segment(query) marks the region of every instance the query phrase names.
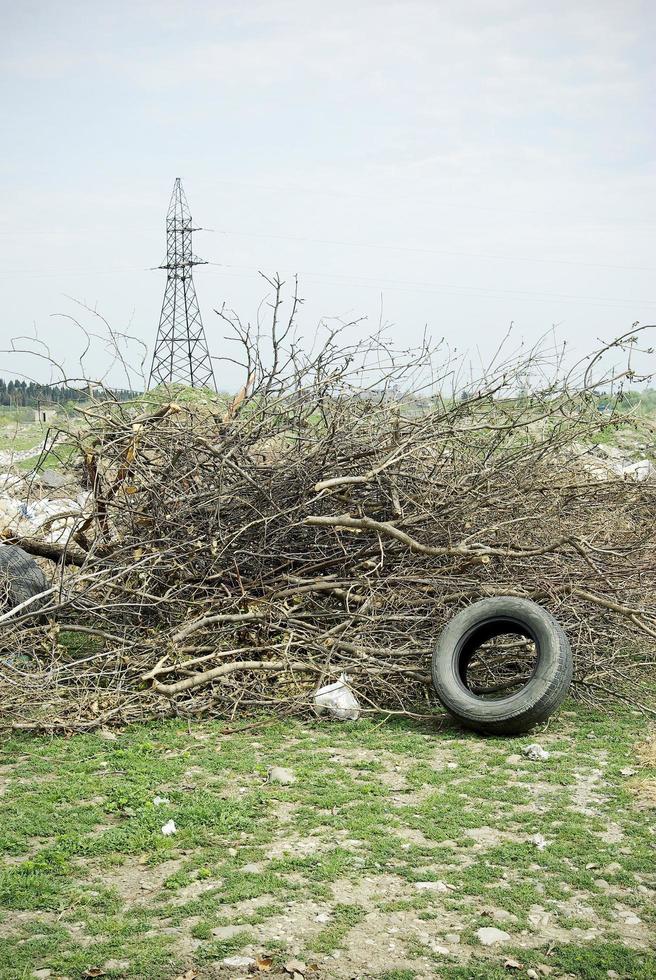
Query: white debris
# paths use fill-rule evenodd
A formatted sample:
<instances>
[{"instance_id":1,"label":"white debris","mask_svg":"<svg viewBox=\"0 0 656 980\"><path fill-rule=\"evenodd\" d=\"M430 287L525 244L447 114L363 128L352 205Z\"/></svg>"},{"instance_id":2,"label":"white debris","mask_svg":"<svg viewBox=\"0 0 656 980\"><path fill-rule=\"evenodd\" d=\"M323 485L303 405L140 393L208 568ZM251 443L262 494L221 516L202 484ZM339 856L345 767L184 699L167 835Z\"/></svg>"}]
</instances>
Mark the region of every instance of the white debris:
<instances>
[{"instance_id":1,"label":"white debris","mask_svg":"<svg viewBox=\"0 0 656 980\"><path fill-rule=\"evenodd\" d=\"M317 714L327 713L337 720L358 720L361 712L359 703L348 683L347 675L342 673L338 681L332 684L322 687L315 692L314 699L315 710Z\"/></svg>"},{"instance_id":2,"label":"white debris","mask_svg":"<svg viewBox=\"0 0 656 980\"><path fill-rule=\"evenodd\" d=\"M325 912L319 912L315 918L315 921L324 924L330 921L330 915Z\"/></svg>"},{"instance_id":3,"label":"white debris","mask_svg":"<svg viewBox=\"0 0 656 980\"><path fill-rule=\"evenodd\" d=\"M645 481L656 476L656 469L650 460L644 459L637 462L622 466L621 475L635 480L640 482Z\"/></svg>"},{"instance_id":4,"label":"white debris","mask_svg":"<svg viewBox=\"0 0 656 980\"><path fill-rule=\"evenodd\" d=\"M88 513L90 494L82 491L74 498L49 499L29 499L29 491L21 481L10 483L5 478L9 474L0 474L0 495L0 531L12 531L24 536L30 536L38 532L38 536L48 542L67 543L75 527ZM27 495L28 500L19 499Z\"/></svg>"},{"instance_id":5,"label":"white debris","mask_svg":"<svg viewBox=\"0 0 656 980\"><path fill-rule=\"evenodd\" d=\"M248 968L255 965L256 961L251 957L239 955L223 958L222 963L224 966L236 968Z\"/></svg>"},{"instance_id":6,"label":"white debris","mask_svg":"<svg viewBox=\"0 0 656 980\"><path fill-rule=\"evenodd\" d=\"M163 835L168 836L175 834L177 832L177 828L174 821L171 819L162 826L161 831Z\"/></svg>"},{"instance_id":7,"label":"white debris","mask_svg":"<svg viewBox=\"0 0 656 980\"><path fill-rule=\"evenodd\" d=\"M494 927L485 927L477 929L476 936L481 944L487 946L509 941L512 937L506 932Z\"/></svg>"},{"instance_id":8,"label":"white debris","mask_svg":"<svg viewBox=\"0 0 656 980\"><path fill-rule=\"evenodd\" d=\"M522 748L522 754L532 761L545 761L549 759L550 753L544 749L539 743L532 743Z\"/></svg>"},{"instance_id":9,"label":"white debris","mask_svg":"<svg viewBox=\"0 0 656 980\"><path fill-rule=\"evenodd\" d=\"M548 846L548 842L541 833L537 833L530 838L530 842L534 844L536 848L540 851L544 850Z\"/></svg>"},{"instance_id":10,"label":"white debris","mask_svg":"<svg viewBox=\"0 0 656 980\"><path fill-rule=\"evenodd\" d=\"M169 799L165 797L155 796L152 802L154 806L166 805L170 803Z\"/></svg>"},{"instance_id":11,"label":"white debris","mask_svg":"<svg viewBox=\"0 0 656 980\"><path fill-rule=\"evenodd\" d=\"M292 770L281 767L272 767L269 771L268 776L269 782L287 786L295 783L296 778Z\"/></svg>"}]
</instances>

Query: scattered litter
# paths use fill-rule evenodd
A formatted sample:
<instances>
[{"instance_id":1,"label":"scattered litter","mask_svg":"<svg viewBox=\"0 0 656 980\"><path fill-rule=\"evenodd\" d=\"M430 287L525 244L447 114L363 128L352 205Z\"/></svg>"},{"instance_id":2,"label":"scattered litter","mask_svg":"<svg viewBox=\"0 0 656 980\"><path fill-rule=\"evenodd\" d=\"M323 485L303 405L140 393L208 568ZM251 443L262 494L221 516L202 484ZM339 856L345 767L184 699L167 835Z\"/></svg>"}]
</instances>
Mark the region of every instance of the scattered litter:
<instances>
[{"instance_id":1,"label":"scattered litter","mask_svg":"<svg viewBox=\"0 0 656 980\"><path fill-rule=\"evenodd\" d=\"M656 476L656 468L648 459L644 459L627 465L622 466L621 471L622 476L631 478L641 482Z\"/></svg>"},{"instance_id":2,"label":"scattered litter","mask_svg":"<svg viewBox=\"0 0 656 980\"><path fill-rule=\"evenodd\" d=\"M321 912L315 917L315 921L324 924L330 922L330 915L325 912Z\"/></svg>"},{"instance_id":3,"label":"scattered litter","mask_svg":"<svg viewBox=\"0 0 656 980\"><path fill-rule=\"evenodd\" d=\"M50 543L66 543L80 520L88 511L90 500L89 492L83 491L73 498L51 499L47 498L25 501L19 498L27 492L22 484L15 482L11 485L6 479L0 494L0 531L13 531L22 535L31 536L38 531L39 538ZM4 478L6 474L0 474L0 481Z\"/></svg>"},{"instance_id":4,"label":"scattered litter","mask_svg":"<svg viewBox=\"0 0 656 980\"><path fill-rule=\"evenodd\" d=\"M152 802L154 806L158 806L163 805L170 804L170 800L165 797L155 796Z\"/></svg>"},{"instance_id":5,"label":"scattered litter","mask_svg":"<svg viewBox=\"0 0 656 980\"><path fill-rule=\"evenodd\" d=\"M533 743L522 748L522 754L532 761L545 761L549 759L550 753L544 749L539 743Z\"/></svg>"},{"instance_id":6,"label":"scattered litter","mask_svg":"<svg viewBox=\"0 0 656 980\"><path fill-rule=\"evenodd\" d=\"M482 927L477 930L476 935L481 944L487 946L509 941L511 937L508 933L495 927Z\"/></svg>"},{"instance_id":7,"label":"scattered litter","mask_svg":"<svg viewBox=\"0 0 656 980\"><path fill-rule=\"evenodd\" d=\"M542 834L538 833L530 837L530 842L534 844L536 848L540 851L544 850L548 846L548 842Z\"/></svg>"},{"instance_id":8,"label":"scattered litter","mask_svg":"<svg viewBox=\"0 0 656 980\"><path fill-rule=\"evenodd\" d=\"M637 770L632 767L627 767L620 769L620 774L625 777L630 777L636 774Z\"/></svg>"},{"instance_id":9,"label":"scattered litter","mask_svg":"<svg viewBox=\"0 0 656 980\"><path fill-rule=\"evenodd\" d=\"M504 963L504 968L510 970L522 970L524 966L520 962L512 958L508 958Z\"/></svg>"},{"instance_id":10,"label":"scattered litter","mask_svg":"<svg viewBox=\"0 0 656 980\"><path fill-rule=\"evenodd\" d=\"M162 826L161 831L163 835L168 836L175 834L177 832L177 828L175 822L171 819Z\"/></svg>"},{"instance_id":11,"label":"scattered litter","mask_svg":"<svg viewBox=\"0 0 656 980\"><path fill-rule=\"evenodd\" d=\"M270 783L274 783L282 785L292 785L297 780L292 770L278 766L270 768L268 775L268 779Z\"/></svg>"},{"instance_id":12,"label":"scattered litter","mask_svg":"<svg viewBox=\"0 0 656 980\"><path fill-rule=\"evenodd\" d=\"M338 681L332 684L320 688L315 692L314 699L315 710L318 715L326 712L334 718L340 720L358 720L361 712L359 703L352 690L348 685L346 674L342 673Z\"/></svg>"}]
</instances>

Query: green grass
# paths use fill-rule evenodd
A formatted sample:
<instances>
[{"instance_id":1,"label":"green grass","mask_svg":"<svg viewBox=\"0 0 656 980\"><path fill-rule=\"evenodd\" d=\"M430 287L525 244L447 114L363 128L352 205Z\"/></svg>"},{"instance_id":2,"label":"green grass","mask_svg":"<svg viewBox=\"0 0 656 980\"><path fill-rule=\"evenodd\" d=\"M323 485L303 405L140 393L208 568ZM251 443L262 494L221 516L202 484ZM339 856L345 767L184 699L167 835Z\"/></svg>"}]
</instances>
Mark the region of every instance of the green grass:
<instances>
[{"instance_id":1,"label":"green grass","mask_svg":"<svg viewBox=\"0 0 656 980\"><path fill-rule=\"evenodd\" d=\"M545 732L521 739L484 739L440 721L434 726L401 720L333 724L262 719L261 724L224 737L221 722L168 720L117 730L114 741L96 733L56 739L21 735L5 736L0 747L0 975L10 980L44 969L77 980L96 967L108 975L169 980L192 968L210 978L223 957L243 953L317 962L324 978L352 965L352 972L396 980L419 976L496 978L509 975L503 964L509 955L528 966L551 965L554 973L593 978L614 970L622 977L656 978L656 955L649 936L656 935L654 810L638 804L639 779L655 775L622 776L621 769L635 765L634 744L648 736L642 717L629 711L600 714L577 708L554 719ZM494 923L512 934L508 947L480 947L475 930ZM548 763L535 764L521 756L521 746L537 739L553 753ZM265 775L272 764L292 767L297 781L287 788L269 783ZM548 913L558 940L545 939L530 920L536 906ZM641 918L638 929L623 928L618 909ZM452 886L445 892L415 888L427 880ZM529 838L540 831L550 843L540 852ZM178 832L167 838L160 829L171 818ZM602 773L587 790L581 777ZM454 931L462 937L458 945L444 938ZM593 925L595 942L581 937ZM156 795L170 802L155 806Z\"/></svg>"}]
</instances>

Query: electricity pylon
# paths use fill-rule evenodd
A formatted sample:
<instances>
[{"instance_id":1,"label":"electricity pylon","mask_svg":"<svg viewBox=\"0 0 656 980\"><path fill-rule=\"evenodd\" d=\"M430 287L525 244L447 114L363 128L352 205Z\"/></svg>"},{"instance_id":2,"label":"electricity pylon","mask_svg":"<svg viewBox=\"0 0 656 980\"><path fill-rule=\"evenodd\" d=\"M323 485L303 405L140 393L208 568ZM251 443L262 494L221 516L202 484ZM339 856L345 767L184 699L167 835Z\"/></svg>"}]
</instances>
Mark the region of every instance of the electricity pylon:
<instances>
[{"instance_id":1,"label":"electricity pylon","mask_svg":"<svg viewBox=\"0 0 656 980\"><path fill-rule=\"evenodd\" d=\"M148 385L148 389L159 384L179 383L196 388L209 387L216 391L216 385L211 358L208 349L192 276L193 265L207 264L194 255L192 249L192 232L199 229L193 228L191 216L180 178L176 178L166 218L167 240L167 256L165 264L158 267L167 270L167 279Z\"/></svg>"}]
</instances>

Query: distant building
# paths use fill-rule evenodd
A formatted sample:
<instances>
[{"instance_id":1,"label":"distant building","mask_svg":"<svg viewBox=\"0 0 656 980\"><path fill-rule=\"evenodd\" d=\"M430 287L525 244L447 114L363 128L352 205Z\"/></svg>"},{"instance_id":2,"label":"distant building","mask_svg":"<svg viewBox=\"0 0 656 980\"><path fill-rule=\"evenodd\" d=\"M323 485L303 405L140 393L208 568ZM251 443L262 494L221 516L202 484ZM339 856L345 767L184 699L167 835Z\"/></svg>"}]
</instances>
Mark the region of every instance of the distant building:
<instances>
[{"instance_id":1,"label":"distant building","mask_svg":"<svg viewBox=\"0 0 656 980\"><path fill-rule=\"evenodd\" d=\"M34 422L49 423L54 421L56 417L56 410L52 408L45 408L40 406L34 410Z\"/></svg>"}]
</instances>

